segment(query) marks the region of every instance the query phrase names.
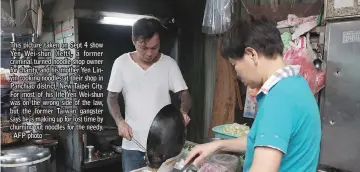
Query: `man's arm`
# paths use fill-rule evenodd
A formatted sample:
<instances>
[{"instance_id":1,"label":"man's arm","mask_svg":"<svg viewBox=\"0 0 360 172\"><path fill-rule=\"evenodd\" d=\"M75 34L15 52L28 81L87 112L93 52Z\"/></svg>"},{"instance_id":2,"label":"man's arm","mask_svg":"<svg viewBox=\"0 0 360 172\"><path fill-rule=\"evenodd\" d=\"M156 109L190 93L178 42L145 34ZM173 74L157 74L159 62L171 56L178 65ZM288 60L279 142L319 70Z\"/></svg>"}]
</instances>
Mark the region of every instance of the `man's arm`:
<instances>
[{"instance_id":1,"label":"man's arm","mask_svg":"<svg viewBox=\"0 0 360 172\"><path fill-rule=\"evenodd\" d=\"M107 100L108 108L111 115L115 121L117 126L120 126L120 123L123 119L120 109L119 103L118 101L119 93L113 92L108 91L108 95Z\"/></svg>"},{"instance_id":2,"label":"man's arm","mask_svg":"<svg viewBox=\"0 0 360 172\"><path fill-rule=\"evenodd\" d=\"M191 108L191 96L189 92L187 91L189 90L183 90L177 93L179 98L181 102L181 107L180 109L183 114L188 114Z\"/></svg>"}]
</instances>

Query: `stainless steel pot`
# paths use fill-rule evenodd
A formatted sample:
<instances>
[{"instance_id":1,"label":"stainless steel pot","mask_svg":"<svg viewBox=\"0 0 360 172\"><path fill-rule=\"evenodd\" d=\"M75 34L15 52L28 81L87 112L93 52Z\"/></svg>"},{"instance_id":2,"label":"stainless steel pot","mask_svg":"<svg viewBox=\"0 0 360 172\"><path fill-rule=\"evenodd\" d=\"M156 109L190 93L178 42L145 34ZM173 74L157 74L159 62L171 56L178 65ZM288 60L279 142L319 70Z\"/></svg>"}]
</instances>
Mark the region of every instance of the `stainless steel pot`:
<instances>
[{"instance_id":1,"label":"stainless steel pot","mask_svg":"<svg viewBox=\"0 0 360 172\"><path fill-rule=\"evenodd\" d=\"M13 148L6 149L1 151L0 161L1 161L0 165L1 169L2 172L52 172L51 167L50 160L51 154L49 149L31 145L32 146L25 146Z\"/></svg>"}]
</instances>

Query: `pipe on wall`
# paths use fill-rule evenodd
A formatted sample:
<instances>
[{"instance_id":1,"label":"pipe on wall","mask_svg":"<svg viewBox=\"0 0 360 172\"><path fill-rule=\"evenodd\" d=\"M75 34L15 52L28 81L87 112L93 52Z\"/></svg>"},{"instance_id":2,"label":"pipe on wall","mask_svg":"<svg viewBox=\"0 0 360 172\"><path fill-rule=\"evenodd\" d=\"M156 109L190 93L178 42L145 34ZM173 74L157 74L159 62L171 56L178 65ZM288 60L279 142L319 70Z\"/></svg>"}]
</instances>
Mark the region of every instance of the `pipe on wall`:
<instances>
[{"instance_id":1,"label":"pipe on wall","mask_svg":"<svg viewBox=\"0 0 360 172\"><path fill-rule=\"evenodd\" d=\"M15 19L15 11L14 4L14 0L10 0L10 11L12 19Z\"/></svg>"}]
</instances>

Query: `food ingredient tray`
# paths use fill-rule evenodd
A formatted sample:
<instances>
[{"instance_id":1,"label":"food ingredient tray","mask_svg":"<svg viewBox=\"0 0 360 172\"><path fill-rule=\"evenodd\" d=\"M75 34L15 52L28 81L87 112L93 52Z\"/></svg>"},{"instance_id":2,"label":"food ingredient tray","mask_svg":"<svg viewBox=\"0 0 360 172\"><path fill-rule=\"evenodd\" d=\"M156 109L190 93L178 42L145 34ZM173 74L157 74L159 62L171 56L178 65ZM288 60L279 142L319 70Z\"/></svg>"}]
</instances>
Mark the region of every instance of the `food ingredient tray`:
<instances>
[{"instance_id":1,"label":"food ingredient tray","mask_svg":"<svg viewBox=\"0 0 360 172\"><path fill-rule=\"evenodd\" d=\"M226 124L217 126L211 129L214 133L216 138L220 138L227 139L237 138L247 134L250 128L249 127L245 125L241 125L236 123L232 124ZM226 127L229 130L233 130L229 132L226 132Z\"/></svg>"}]
</instances>

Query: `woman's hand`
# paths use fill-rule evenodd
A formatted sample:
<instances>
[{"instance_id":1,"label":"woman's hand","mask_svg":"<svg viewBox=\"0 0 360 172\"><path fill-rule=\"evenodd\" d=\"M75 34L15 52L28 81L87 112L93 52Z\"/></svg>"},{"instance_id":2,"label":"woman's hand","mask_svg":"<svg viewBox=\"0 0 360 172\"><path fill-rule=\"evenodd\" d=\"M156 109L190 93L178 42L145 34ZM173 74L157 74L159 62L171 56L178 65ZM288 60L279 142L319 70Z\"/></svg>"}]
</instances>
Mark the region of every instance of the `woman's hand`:
<instances>
[{"instance_id":1,"label":"woman's hand","mask_svg":"<svg viewBox=\"0 0 360 172\"><path fill-rule=\"evenodd\" d=\"M200 155L194 160L193 165L197 166L198 165L207 157L214 154L215 153L219 150L221 145L219 141L215 141L215 142L208 143L206 144L202 144L195 146L192 150L188 155L185 161L185 165L186 164L193 158L197 155Z\"/></svg>"}]
</instances>

